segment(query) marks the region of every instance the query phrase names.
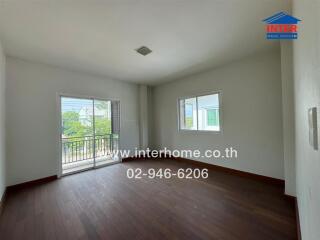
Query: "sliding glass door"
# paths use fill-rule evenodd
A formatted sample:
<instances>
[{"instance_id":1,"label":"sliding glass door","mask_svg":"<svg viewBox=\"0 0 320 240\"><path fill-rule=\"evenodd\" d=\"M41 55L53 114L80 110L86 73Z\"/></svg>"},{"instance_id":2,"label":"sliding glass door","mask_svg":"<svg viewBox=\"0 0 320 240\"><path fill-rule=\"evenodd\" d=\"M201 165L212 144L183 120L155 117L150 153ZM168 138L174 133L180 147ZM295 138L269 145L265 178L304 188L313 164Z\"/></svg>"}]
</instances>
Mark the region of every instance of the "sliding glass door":
<instances>
[{"instance_id":1,"label":"sliding glass door","mask_svg":"<svg viewBox=\"0 0 320 240\"><path fill-rule=\"evenodd\" d=\"M61 148L62 170L62 174L67 174L113 163L119 161L116 151L118 150L119 142L119 122L120 118L119 113L119 101L114 101L102 100L90 98L61 97Z\"/></svg>"},{"instance_id":2,"label":"sliding glass door","mask_svg":"<svg viewBox=\"0 0 320 240\"><path fill-rule=\"evenodd\" d=\"M94 166L102 166L111 163L119 161L118 153L117 152L119 149L119 143L120 121L120 106L119 101L109 101L105 100L93 99L93 124L94 146Z\"/></svg>"}]
</instances>

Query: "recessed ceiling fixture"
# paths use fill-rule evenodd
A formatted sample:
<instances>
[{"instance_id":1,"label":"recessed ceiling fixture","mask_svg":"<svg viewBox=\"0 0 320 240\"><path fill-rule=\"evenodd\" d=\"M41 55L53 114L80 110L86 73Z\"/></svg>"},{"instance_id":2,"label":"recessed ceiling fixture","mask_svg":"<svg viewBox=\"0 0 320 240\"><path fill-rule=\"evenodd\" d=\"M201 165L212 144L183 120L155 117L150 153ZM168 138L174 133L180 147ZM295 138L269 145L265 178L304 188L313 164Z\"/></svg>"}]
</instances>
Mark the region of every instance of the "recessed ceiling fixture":
<instances>
[{"instance_id":1,"label":"recessed ceiling fixture","mask_svg":"<svg viewBox=\"0 0 320 240\"><path fill-rule=\"evenodd\" d=\"M151 53L153 51L151 50L147 47L145 46L143 46L135 50L138 52L138 53L144 56L145 56Z\"/></svg>"}]
</instances>

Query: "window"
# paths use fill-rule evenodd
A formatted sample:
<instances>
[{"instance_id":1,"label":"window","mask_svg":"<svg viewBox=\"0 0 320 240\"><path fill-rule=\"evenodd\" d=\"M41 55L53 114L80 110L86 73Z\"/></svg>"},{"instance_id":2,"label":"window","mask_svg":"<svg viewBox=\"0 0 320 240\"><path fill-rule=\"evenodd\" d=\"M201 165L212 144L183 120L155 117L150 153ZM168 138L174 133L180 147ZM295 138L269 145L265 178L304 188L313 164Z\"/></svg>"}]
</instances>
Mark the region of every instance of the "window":
<instances>
[{"instance_id":1,"label":"window","mask_svg":"<svg viewBox=\"0 0 320 240\"><path fill-rule=\"evenodd\" d=\"M181 129L196 130L197 130L197 122L196 103L196 98L188 98L190 99L186 99L180 100L180 114L181 118L180 121L181 125Z\"/></svg>"},{"instance_id":2,"label":"window","mask_svg":"<svg viewBox=\"0 0 320 240\"><path fill-rule=\"evenodd\" d=\"M179 100L179 114L180 116L179 121L180 125L180 129L185 130L211 131L220 131L220 109L219 94L217 93L215 94L207 95L203 96L199 96L191 98L184 98Z\"/></svg>"}]
</instances>

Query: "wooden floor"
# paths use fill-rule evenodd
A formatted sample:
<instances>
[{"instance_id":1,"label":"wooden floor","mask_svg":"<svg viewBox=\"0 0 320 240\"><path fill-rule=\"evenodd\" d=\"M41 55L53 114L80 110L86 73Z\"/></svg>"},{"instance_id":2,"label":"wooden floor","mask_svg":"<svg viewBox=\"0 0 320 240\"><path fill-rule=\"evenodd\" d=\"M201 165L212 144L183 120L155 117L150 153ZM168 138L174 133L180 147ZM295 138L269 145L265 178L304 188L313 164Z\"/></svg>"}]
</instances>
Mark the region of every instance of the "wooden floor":
<instances>
[{"instance_id":1,"label":"wooden floor","mask_svg":"<svg viewBox=\"0 0 320 240\"><path fill-rule=\"evenodd\" d=\"M122 239L126 240L139 239L206 239L277 240L296 239L296 225L294 207L293 203L284 197L282 187L259 182L241 177L210 170L208 180L195 180L172 178L168 180L162 179L149 179L145 177L139 180L131 180L126 177L126 169L133 167L138 167L145 170L149 168L170 168L175 171L179 168L188 166L186 164L171 160L145 160L118 164L69 176L45 184L9 191L6 199L4 211L0 219L0 239L6 240L21 239L92 239Z\"/></svg>"}]
</instances>

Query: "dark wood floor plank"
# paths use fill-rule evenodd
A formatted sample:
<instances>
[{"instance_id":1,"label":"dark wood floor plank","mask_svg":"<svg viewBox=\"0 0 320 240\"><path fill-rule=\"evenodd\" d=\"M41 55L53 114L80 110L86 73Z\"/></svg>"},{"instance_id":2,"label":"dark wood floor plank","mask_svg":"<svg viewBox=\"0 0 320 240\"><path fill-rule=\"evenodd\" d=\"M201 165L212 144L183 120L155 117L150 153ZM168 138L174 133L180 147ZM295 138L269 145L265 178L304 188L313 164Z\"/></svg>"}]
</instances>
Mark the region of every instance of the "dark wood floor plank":
<instances>
[{"instance_id":1,"label":"dark wood floor plank","mask_svg":"<svg viewBox=\"0 0 320 240\"><path fill-rule=\"evenodd\" d=\"M101 239L114 240L141 239L208 239L231 240L243 239L254 240L278 240L297 239L294 204L283 196L283 187L218 171L209 170L209 179L179 179L175 177L168 179L128 179L125 174L128 168L142 168L145 172L150 168L169 168L173 171L191 166L186 163L170 160L140 160L110 166L65 177L55 181L13 189L7 193L6 203L0 221L0 239L64 239Z\"/></svg>"}]
</instances>

